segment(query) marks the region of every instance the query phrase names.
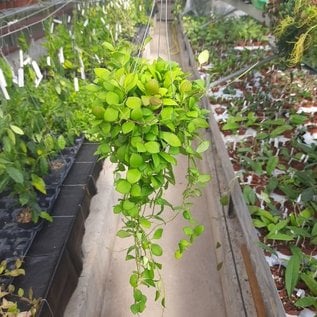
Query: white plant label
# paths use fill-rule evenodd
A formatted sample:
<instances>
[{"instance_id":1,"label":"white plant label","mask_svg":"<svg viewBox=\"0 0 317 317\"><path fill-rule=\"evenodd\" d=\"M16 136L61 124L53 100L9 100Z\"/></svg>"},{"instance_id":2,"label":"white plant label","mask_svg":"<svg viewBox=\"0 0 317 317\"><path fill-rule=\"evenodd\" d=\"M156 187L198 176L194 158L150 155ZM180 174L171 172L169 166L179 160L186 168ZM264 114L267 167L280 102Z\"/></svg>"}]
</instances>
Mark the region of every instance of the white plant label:
<instances>
[{"instance_id":1,"label":"white plant label","mask_svg":"<svg viewBox=\"0 0 317 317\"><path fill-rule=\"evenodd\" d=\"M37 88L42 80L43 76L42 78L37 78L35 81L35 87Z\"/></svg>"},{"instance_id":2,"label":"white plant label","mask_svg":"<svg viewBox=\"0 0 317 317\"><path fill-rule=\"evenodd\" d=\"M36 61L32 61L32 66L35 72L38 79L42 79L43 77L43 76L39 67Z\"/></svg>"},{"instance_id":3,"label":"white plant label","mask_svg":"<svg viewBox=\"0 0 317 317\"><path fill-rule=\"evenodd\" d=\"M100 19L103 24L105 25L106 23L104 19L103 18L102 16Z\"/></svg>"},{"instance_id":4,"label":"white plant label","mask_svg":"<svg viewBox=\"0 0 317 317\"><path fill-rule=\"evenodd\" d=\"M7 83L3 72L1 68L0 69L0 85L4 87L7 87Z\"/></svg>"},{"instance_id":5,"label":"white plant label","mask_svg":"<svg viewBox=\"0 0 317 317\"><path fill-rule=\"evenodd\" d=\"M58 24L62 24L62 21L58 19L53 19L53 22Z\"/></svg>"},{"instance_id":6,"label":"white plant label","mask_svg":"<svg viewBox=\"0 0 317 317\"><path fill-rule=\"evenodd\" d=\"M18 87L24 87L24 67L23 69L22 67L18 69Z\"/></svg>"},{"instance_id":7,"label":"white plant label","mask_svg":"<svg viewBox=\"0 0 317 317\"><path fill-rule=\"evenodd\" d=\"M23 52L20 48L19 53L19 57L20 67L24 67L23 66L24 59Z\"/></svg>"},{"instance_id":8,"label":"white plant label","mask_svg":"<svg viewBox=\"0 0 317 317\"><path fill-rule=\"evenodd\" d=\"M54 31L54 23L52 23L51 22L50 33L53 33Z\"/></svg>"},{"instance_id":9,"label":"white plant label","mask_svg":"<svg viewBox=\"0 0 317 317\"><path fill-rule=\"evenodd\" d=\"M31 60L30 56L26 56L28 57L24 60L23 65L27 65L31 63L32 60Z\"/></svg>"},{"instance_id":10,"label":"white plant label","mask_svg":"<svg viewBox=\"0 0 317 317\"><path fill-rule=\"evenodd\" d=\"M84 67L80 67L81 78L84 80L86 79Z\"/></svg>"},{"instance_id":11,"label":"white plant label","mask_svg":"<svg viewBox=\"0 0 317 317\"><path fill-rule=\"evenodd\" d=\"M48 55L46 61L47 59L47 65L50 66L51 66L51 57L49 56Z\"/></svg>"},{"instance_id":12,"label":"white plant label","mask_svg":"<svg viewBox=\"0 0 317 317\"><path fill-rule=\"evenodd\" d=\"M62 47L59 49L58 56L60 64L64 64L65 60L63 51L63 47Z\"/></svg>"},{"instance_id":13,"label":"white plant label","mask_svg":"<svg viewBox=\"0 0 317 317\"><path fill-rule=\"evenodd\" d=\"M83 26L86 27L87 26L89 22L87 18L84 22Z\"/></svg>"},{"instance_id":14,"label":"white plant label","mask_svg":"<svg viewBox=\"0 0 317 317\"><path fill-rule=\"evenodd\" d=\"M72 16L68 15L67 23L70 23L71 21L71 17Z\"/></svg>"},{"instance_id":15,"label":"white plant label","mask_svg":"<svg viewBox=\"0 0 317 317\"><path fill-rule=\"evenodd\" d=\"M75 92L78 92L79 90L79 85L78 78L76 77L74 77L74 88Z\"/></svg>"},{"instance_id":16,"label":"white plant label","mask_svg":"<svg viewBox=\"0 0 317 317\"><path fill-rule=\"evenodd\" d=\"M97 54L95 54L95 57L98 63L101 63L101 61Z\"/></svg>"},{"instance_id":17,"label":"white plant label","mask_svg":"<svg viewBox=\"0 0 317 317\"><path fill-rule=\"evenodd\" d=\"M7 91L6 87L4 87L1 83L0 85L1 89L6 100L10 100L10 97Z\"/></svg>"}]
</instances>

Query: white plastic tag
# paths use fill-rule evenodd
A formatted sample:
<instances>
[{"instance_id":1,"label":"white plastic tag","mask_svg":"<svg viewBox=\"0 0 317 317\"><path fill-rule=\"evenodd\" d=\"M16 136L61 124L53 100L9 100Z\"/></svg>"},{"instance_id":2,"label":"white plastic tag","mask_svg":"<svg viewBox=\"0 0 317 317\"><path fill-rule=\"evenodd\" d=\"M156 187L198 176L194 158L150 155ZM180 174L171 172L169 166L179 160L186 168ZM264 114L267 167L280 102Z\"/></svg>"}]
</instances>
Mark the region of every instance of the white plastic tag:
<instances>
[{"instance_id":1,"label":"white plastic tag","mask_svg":"<svg viewBox=\"0 0 317 317\"><path fill-rule=\"evenodd\" d=\"M71 17L72 16L68 15L67 23L70 23L71 21Z\"/></svg>"},{"instance_id":2,"label":"white plastic tag","mask_svg":"<svg viewBox=\"0 0 317 317\"><path fill-rule=\"evenodd\" d=\"M49 56L47 56L47 65L50 66L51 66L51 57Z\"/></svg>"},{"instance_id":3,"label":"white plastic tag","mask_svg":"<svg viewBox=\"0 0 317 317\"><path fill-rule=\"evenodd\" d=\"M101 63L101 61L97 54L95 54L95 57L98 63Z\"/></svg>"},{"instance_id":4,"label":"white plastic tag","mask_svg":"<svg viewBox=\"0 0 317 317\"><path fill-rule=\"evenodd\" d=\"M62 21L57 19L53 19L53 22L58 24L62 24Z\"/></svg>"},{"instance_id":5,"label":"white plastic tag","mask_svg":"<svg viewBox=\"0 0 317 317\"><path fill-rule=\"evenodd\" d=\"M42 78L37 78L35 81L35 87L37 88L42 80L43 76Z\"/></svg>"},{"instance_id":6,"label":"white plastic tag","mask_svg":"<svg viewBox=\"0 0 317 317\"><path fill-rule=\"evenodd\" d=\"M7 91L6 87L4 87L1 83L0 85L1 89L5 98L5 99L10 100L10 97Z\"/></svg>"},{"instance_id":7,"label":"white plastic tag","mask_svg":"<svg viewBox=\"0 0 317 317\"><path fill-rule=\"evenodd\" d=\"M79 90L79 85L78 78L76 77L74 77L74 88L75 92L78 92Z\"/></svg>"},{"instance_id":8,"label":"white plastic tag","mask_svg":"<svg viewBox=\"0 0 317 317\"><path fill-rule=\"evenodd\" d=\"M51 22L50 33L53 33L54 31L54 23L52 23Z\"/></svg>"},{"instance_id":9,"label":"white plastic tag","mask_svg":"<svg viewBox=\"0 0 317 317\"><path fill-rule=\"evenodd\" d=\"M30 56L26 56L28 57L24 60L23 65L27 65L31 63L32 60L31 60Z\"/></svg>"},{"instance_id":10,"label":"white plastic tag","mask_svg":"<svg viewBox=\"0 0 317 317\"><path fill-rule=\"evenodd\" d=\"M89 22L87 18L84 22L83 26L86 27L87 26Z\"/></svg>"},{"instance_id":11,"label":"white plastic tag","mask_svg":"<svg viewBox=\"0 0 317 317\"><path fill-rule=\"evenodd\" d=\"M38 79L43 78L43 76L39 67L36 61L32 61L32 66L35 72Z\"/></svg>"},{"instance_id":12,"label":"white plastic tag","mask_svg":"<svg viewBox=\"0 0 317 317\"><path fill-rule=\"evenodd\" d=\"M19 53L19 57L20 67L23 67L24 57L23 56L23 52L20 48Z\"/></svg>"},{"instance_id":13,"label":"white plastic tag","mask_svg":"<svg viewBox=\"0 0 317 317\"><path fill-rule=\"evenodd\" d=\"M1 68L0 69L0 85L4 86L2 87L7 87L7 83L3 72Z\"/></svg>"},{"instance_id":14,"label":"white plastic tag","mask_svg":"<svg viewBox=\"0 0 317 317\"><path fill-rule=\"evenodd\" d=\"M22 67L18 69L18 87L24 87L24 70Z\"/></svg>"},{"instance_id":15,"label":"white plastic tag","mask_svg":"<svg viewBox=\"0 0 317 317\"><path fill-rule=\"evenodd\" d=\"M65 61L63 50L63 47L62 47L59 49L58 56L60 64L63 64Z\"/></svg>"},{"instance_id":16,"label":"white plastic tag","mask_svg":"<svg viewBox=\"0 0 317 317\"><path fill-rule=\"evenodd\" d=\"M80 67L81 78L84 80L86 79L84 67Z\"/></svg>"},{"instance_id":17,"label":"white plastic tag","mask_svg":"<svg viewBox=\"0 0 317 317\"><path fill-rule=\"evenodd\" d=\"M100 19L103 24L105 25L106 23L104 19L103 18L102 16Z\"/></svg>"}]
</instances>

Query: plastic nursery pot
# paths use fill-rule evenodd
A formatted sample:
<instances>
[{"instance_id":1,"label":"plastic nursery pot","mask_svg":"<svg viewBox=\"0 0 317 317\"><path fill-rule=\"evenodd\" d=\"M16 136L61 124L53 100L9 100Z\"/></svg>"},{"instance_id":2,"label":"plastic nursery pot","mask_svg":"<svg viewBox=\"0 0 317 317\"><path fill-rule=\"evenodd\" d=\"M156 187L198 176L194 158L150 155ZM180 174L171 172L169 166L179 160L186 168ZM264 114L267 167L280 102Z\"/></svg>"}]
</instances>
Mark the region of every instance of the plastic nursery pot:
<instances>
[{"instance_id":1,"label":"plastic nursery pot","mask_svg":"<svg viewBox=\"0 0 317 317\"><path fill-rule=\"evenodd\" d=\"M39 230L40 228L43 224L43 223L40 219L37 223L33 222L32 217L32 210L28 207L24 207L14 210L15 219L18 226L19 227L25 229Z\"/></svg>"},{"instance_id":2,"label":"plastic nursery pot","mask_svg":"<svg viewBox=\"0 0 317 317\"><path fill-rule=\"evenodd\" d=\"M51 187L46 187L46 195L45 195L41 193L37 193L37 200L40 207L45 210L49 212L51 211L58 195L60 191L60 186L49 186Z\"/></svg>"}]
</instances>

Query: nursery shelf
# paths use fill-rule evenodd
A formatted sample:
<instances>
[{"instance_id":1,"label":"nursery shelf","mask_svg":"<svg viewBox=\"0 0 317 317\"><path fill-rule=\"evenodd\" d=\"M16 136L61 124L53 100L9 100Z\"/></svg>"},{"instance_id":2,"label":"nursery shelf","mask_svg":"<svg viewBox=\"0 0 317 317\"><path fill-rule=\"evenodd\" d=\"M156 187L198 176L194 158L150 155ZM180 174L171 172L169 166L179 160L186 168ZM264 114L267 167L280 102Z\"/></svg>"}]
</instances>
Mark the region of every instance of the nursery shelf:
<instances>
[{"instance_id":1,"label":"nursery shelf","mask_svg":"<svg viewBox=\"0 0 317 317\"><path fill-rule=\"evenodd\" d=\"M69 299L77 284L77 281L82 269L81 243L84 232L84 224L89 212L90 199L96 192L95 182L102 167L102 161L98 161L97 157L93 155L97 148L97 144L84 142L77 155L74 163L68 175L63 184L60 192L52 211L53 221L46 224L42 230L37 234L25 259L25 267L26 275L15 279L13 283L17 286L27 290L32 288L35 296L43 299L38 316L46 317L51 315L56 316L62 316L64 310Z\"/></svg>"}]
</instances>

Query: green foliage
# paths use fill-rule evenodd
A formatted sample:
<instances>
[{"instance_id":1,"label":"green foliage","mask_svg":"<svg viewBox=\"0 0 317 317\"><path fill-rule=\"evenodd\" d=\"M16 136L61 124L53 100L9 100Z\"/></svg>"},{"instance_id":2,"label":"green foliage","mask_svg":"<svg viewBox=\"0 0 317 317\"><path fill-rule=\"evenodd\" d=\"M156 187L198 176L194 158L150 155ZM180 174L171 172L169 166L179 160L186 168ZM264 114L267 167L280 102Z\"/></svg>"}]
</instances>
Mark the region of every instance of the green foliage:
<instances>
[{"instance_id":1,"label":"green foliage","mask_svg":"<svg viewBox=\"0 0 317 317\"><path fill-rule=\"evenodd\" d=\"M277 47L280 54L285 58L285 56L290 65L295 65L300 63L306 55L310 57L316 55L317 49L316 51L317 19L317 10L316 5L310 0L301 0L299 1L289 1L285 4L271 4L271 8L270 12L275 21L275 35L277 39ZM311 58L310 62L313 62L313 67L317 63Z\"/></svg>"},{"instance_id":2,"label":"green foliage","mask_svg":"<svg viewBox=\"0 0 317 317\"><path fill-rule=\"evenodd\" d=\"M190 213L190 198L200 195L200 187L210 180L210 176L201 174L196 167L195 160L209 148L209 142L199 139L199 130L209 126L205 118L207 112L199 107L198 102L203 92L200 81L190 82L177 64L159 59L151 63L145 60L133 58L127 48L116 48L113 59L119 54L125 62L118 68L95 68L96 78L93 85L88 85L85 90L92 110L97 103L105 115L99 116L100 111L94 111L95 118L92 122L92 130L102 141L97 153L103 157L109 157L112 162L117 164L115 183L116 190L123 196L114 208L114 212L123 216L125 226L116 233L121 238L133 238L134 242L127 252L126 259L136 261L136 271L130 276L130 283L133 288L134 300L131 310L133 314L142 313L146 305L146 298L139 288L144 285L156 288L156 300L161 298L162 306L165 301L159 271L162 265L154 259L163 255L163 248L156 242L162 237L164 225L168 222L164 215L165 209L170 208L177 214L183 214L190 224L184 228L184 233L187 238L180 241L175 255L178 259L203 231L204 227L196 222ZM186 155L188 162L187 177L188 185L183 194L185 200L181 206L173 206L164 199L164 191L175 182L173 168L177 163L178 155ZM199 140L197 148L193 147L195 139Z\"/></svg>"},{"instance_id":3,"label":"green foliage","mask_svg":"<svg viewBox=\"0 0 317 317\"><path fill-rule=\"evenodd\" d=\"M35 317L37 313L39 308L40 300L33 297L33 293L31 289L26 296L23 289L15 289L14 285L10 284L6 286L1 286L0 291L0 315L4 317L20 316L20 313L23 313L30 317L34 316ZM17 277L26 274L22 266L22 261L18 259L14 264L14 268L10 264L10 269L6 261L2 261L0 264L0 277ZM24 310L20 310L18 303L23 303Z\"/></svg>"}]
</instances>

